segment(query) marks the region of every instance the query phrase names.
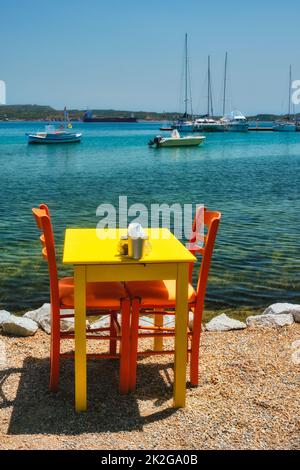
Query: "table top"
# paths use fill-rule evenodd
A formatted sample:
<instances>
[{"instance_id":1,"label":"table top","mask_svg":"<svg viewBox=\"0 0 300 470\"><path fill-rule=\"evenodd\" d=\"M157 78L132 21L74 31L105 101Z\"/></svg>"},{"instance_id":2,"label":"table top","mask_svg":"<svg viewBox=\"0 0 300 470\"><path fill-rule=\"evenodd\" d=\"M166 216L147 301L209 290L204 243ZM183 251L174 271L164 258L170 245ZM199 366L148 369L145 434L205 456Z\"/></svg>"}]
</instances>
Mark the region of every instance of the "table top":
<instances>
[{"instance_id":1,"label":"table top","mask_svg":"<svg viewBox=\"0 0 300 470\"><path fill-rule=\"evenodd\" d=\"M121 235L127 233L127 229L92 229L85 228L81 229L66 229L63 256L63 263L70 264L134 264L177 262L194 262L196 259L182 243L167 229L163 228L145 229L145 232L148 234L151 245L151 252L139 260L135 260L126 256L119 254L118 248Z\"/></svg>"}]
</instances>

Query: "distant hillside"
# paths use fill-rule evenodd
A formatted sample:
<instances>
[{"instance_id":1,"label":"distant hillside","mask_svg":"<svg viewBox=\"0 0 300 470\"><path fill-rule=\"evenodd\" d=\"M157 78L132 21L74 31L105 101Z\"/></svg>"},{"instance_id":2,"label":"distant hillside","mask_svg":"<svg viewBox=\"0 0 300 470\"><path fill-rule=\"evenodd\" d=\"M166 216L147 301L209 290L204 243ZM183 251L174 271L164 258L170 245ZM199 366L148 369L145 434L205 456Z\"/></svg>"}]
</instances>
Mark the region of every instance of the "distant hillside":
<instances>
[{"instance_id":1,"label":"distant hillside","mask_svg":"<svg viewBox=\"0 0 300 470\"><path fill-rule=\"evenodd\" d=\"M288 115L284 115L266 114L259 114L255 116L248 116L249 121L250 120L267 121L274 121L280 119L287 119L288 117ZM297 120L299 120L300 119L300 115L299 113L291 116Z\"/></svg>"},{"instance_id":2,"label":"distant hillside","mask_svg":"<svg viewBox=\"0 0 300 470\"><path fill-rule=\"evenodd\" d=\"M12 120L16 119L25 120L30 120L41 119L54 116L59 113L54 109L49 106L31 105L0 105L0 120L6 120L4 119Z\"/></svg>"},{"instance_id":3,"label":"distant hillside","mask_svg":"<svg viewBox=\"0 0 300 470\"><path fill-rule=\"evenodd\" d=\"M0 121L11 120L19 120L23 121L40 120L46 121L51 120L62 120L64 115L63 110L57 110L49 106L31 105L0 105ZM161 113L142 111L117 110L109 109L104 110L96 109L92 111L96 117L129 117L133 114L138 120L162 120L171 121L179 117L181 113L175 112ZM255 116L248 116L248 120L273 121L281 118L286 118L286 115L263 114L259 114ZM72 109L68 111L71 120L81 120L85 111L81 110ZM296 119L300 120L300 114L295 115Z\"/></svg>"},{"instance_id":4,"label":"distant hillside","mask_svg":"<svg viewBox=\"0 0 300 470\"><path fill-rule=\"evenodd\" d=\"M0 107L0 120L62 120L64 115L63 110L57 110L49 106L29 105L4 105ZM93 114L99 117L129 117L133 114L138 120L171 120L177 118L180 113L161 113L141 111L111 110L100 110L94 109ZM69 110L68 111L71 120L81 120L85 111L73 109Z\"/></svg>"}]
</instances>

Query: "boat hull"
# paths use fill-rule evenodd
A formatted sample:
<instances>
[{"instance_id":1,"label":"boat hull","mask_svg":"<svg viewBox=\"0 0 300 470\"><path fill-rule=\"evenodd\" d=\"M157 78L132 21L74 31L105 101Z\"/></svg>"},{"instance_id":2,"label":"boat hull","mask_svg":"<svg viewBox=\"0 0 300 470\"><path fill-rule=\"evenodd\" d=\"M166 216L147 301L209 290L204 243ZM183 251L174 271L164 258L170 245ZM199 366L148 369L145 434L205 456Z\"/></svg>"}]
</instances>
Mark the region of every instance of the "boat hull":
<instances>
[{"instance_id":1,"label":"boat hull","mask_svg":"<svg viewBox=\"0 0 300 470\"><path fill-rule=\"evenodd\" d=\"M278 123L280 124L276 124L273 128L273 131L278 132L294 132L298 129L297 128L296 124L292 123Z\"/></svg>"},{"instance_id":2,"label":"boat hull","mask_svg":"<svg viewBox=\"0 0 300 470\"><path fill-rule=\"evenodd\" d=\"M137 118L131 117L127 118L119 117L109 117L105 118L91 117L83 117L83 122L88 123L137 123Z\"/></svg>"},{"instance_id":3,"label":"boat hull","mask_svg":"<svg viewBox=\"0 0 300 470\"><path fill-rule=\"evenodd\" d=\"M179 122L175 122L171 129L175 129L179 131L179 132L188 133L193 132L194 126L192 121L177 121Z\"/></svg>"},{"instance_id":4,"label":"boat hull","mask_svg":"<svg viewBox=\"0 0 300 470\"><path fill-rule=\"evenodd\" d=\"M175 138L169 138L163 139L159 142L153 144L153 146L157 148L166 147L183 147L198 146L202 144L206 138L203 136L200 137L194 137L177 139Z\"/></svg>"},{"instance_id":5,"label":"boat hull","mask_svg":"<svg viewBox=\"0 0 300 470\"><path fill-rule=\"evenodd\" d=\"M32 134L28 134L28 143L31 144L52 144L73 143L78 143L82 140L81 139L82 134L71 134L67 135L51 134L44 135Z\"/></svg>"},{"instance_id":6,"label":"boat hull","mask_svg":"<svg viewBox=\"0 0 300 470\"><path fill-rule=\"evenodd\" d=\"M222 124L195 124L193 130L195 132L223 132L226 130L224 125Z\"/></svg>"},{"instance_id":7,"label":"boat hull","mask_svg":"<svg viewBox=\"0 0 300 470\"><path fill-rule=\"evenodd\" d=\"M180 132L186 133L193 132L193 126L191 125L182 125L184 126L173 127L176 129Z\"/></svg>"},{"instance_id":8,"label":"boat hull","mask_svg":"<svg viewBox=\"0 0 300 470\"><path fill-rule=\"evenodd\" d=\"M249 125L245 123L246 124L238 123L230 123L225 126L225 130L229 132L248 132L249 128Z\"/></svg>"}]
</instances>

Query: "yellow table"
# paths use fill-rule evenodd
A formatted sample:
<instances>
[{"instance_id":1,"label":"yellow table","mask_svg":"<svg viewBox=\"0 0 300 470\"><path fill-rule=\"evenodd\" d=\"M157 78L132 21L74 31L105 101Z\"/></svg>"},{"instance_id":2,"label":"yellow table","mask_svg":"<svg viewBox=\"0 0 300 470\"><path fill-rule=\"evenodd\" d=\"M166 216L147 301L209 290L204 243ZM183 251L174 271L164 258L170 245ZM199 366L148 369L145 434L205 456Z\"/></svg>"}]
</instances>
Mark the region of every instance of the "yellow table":
<instances>
[{"instance_id":1,"label":"yellow table","mask_svg":"<svg viewBox=\"0 0 300 470\"><path fill-rule=\"evenodd\" d=\"M120 236L127 231L123 229L67 229L65 236L63 263L74 265L75 326L75 405L77 411L83 411L87 408L86 355L86 282L130 281L145 280L176 280L176 309L175 332L174 398L174 407L185 407L186 385L186 364L188 309L188 281L189 263L194 262L196 258L166 229L157 229L147 230L152 249L149 254L137 261L118 254L118 245Z\"/></svg>"}]
</instances>

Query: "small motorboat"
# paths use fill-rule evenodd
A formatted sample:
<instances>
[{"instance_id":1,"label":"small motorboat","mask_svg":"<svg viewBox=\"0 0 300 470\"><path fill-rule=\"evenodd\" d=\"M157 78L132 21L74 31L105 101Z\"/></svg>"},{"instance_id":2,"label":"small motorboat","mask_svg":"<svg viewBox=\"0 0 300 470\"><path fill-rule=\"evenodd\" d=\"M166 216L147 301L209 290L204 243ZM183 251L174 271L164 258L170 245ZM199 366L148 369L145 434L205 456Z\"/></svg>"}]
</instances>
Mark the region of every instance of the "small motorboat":
<instances>
[{"instance_id":1,"label":"small motorboat","mask_svg":"<svg viewBox=\"0 0 300 470\"><path fill-rule=\"evenodd\" d=\"M41 132L33 133L26 133L27 138L29 144L39 143L44 144L70 143L77 143L81 141L82 134L70 131L69 129L72 129L72 125L69 118L66 108L64 108L64 123L57 129L52 125L49 124L45 126L45 131Z\"/></svg>"},{"instance_id":2,"label":"small motorboat","mask_svg":"<svg viewBox=\"0 0 300 470\"><path fill-rule=\"evenodd\" d=\"M198 146L203 143L206 138L205 136L189 136L181 137L177 129L174 129L170 137L165 137L157 136L152 140L149 141L147 145L158 148L163 147L170 147L193 146Z\"/></svg>"}]
</instances>

